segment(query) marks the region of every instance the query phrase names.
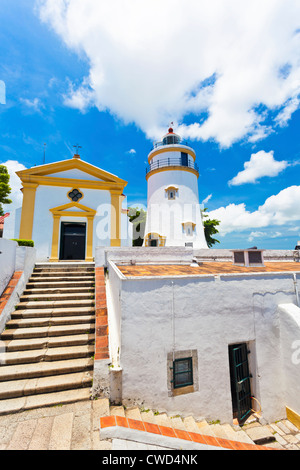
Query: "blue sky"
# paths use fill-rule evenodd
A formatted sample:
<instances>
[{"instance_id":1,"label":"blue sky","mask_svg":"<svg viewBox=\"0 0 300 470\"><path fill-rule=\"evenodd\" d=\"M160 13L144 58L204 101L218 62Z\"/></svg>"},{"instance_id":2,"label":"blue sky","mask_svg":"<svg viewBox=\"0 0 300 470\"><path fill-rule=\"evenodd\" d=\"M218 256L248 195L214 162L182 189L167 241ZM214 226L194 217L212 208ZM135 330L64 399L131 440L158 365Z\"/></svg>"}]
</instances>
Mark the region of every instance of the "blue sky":
<instances>
[{"instance_id":1,"label":"blue sky","mask_svg":"<svg viewBox=\"0 0 300 470\"><path fill-rule=\"evenodd\" d=\"M145 176L146 161L153 141L160 140L173 120L175 131L187 139L195 150L200 171L199 182L199 200L204 202L211 216L221 220L218 248L246 248L250 246L273 249L291 249L300 238L300 148L299 143L300 47L300 6L291 0L267 0L263 3L253 0L250 5L244 0L191 1L188 6L181 0L154 0L149 6L135 0L122 1L86 0L2 0L0 8L0 78L6 85L6 100L0 107L0 163L6 163L11 173L14 206L20 204L20 193L17 179L13 175L16 169L42 164L46 145L46 164L71 157L76 143L82 147L81 154L83 159L128 181L126 192L129 205L146 205L147 191Z\"/></svg>"}]
</instances>

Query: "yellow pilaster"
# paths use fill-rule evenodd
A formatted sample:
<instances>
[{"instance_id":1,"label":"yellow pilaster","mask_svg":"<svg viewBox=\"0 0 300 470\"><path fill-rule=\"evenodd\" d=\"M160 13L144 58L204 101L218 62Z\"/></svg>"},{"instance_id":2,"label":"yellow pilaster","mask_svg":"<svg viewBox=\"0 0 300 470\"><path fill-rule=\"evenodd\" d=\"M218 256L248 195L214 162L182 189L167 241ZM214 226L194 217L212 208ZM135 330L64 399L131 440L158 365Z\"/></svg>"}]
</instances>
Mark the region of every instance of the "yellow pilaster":
<instances>
[{"instance_id":1,"label":"yellow pilaster","mask_svg":"<svg viewBox=\"0 0 300 470\"><path fill-rule=\"evenodd\" d=\"M35 183L23 183L23 187L22 191L23 193L23 199L21 217L19 237L20 239L24 239L31 240L32 238L34 214L35 201L36 189L39 185Z\"/></svg>"},{"instance_id":2,"label":"yellow pilaster","mask_svg":"<svg viewBox=\"0 0 300 470\"><path fill-rule=\"evenodd\" d=\"M58 254L59 244L59 230L60 216L54 215L53 218L53 227L52 244L52 248L50 261L55 262L56 260L57 262L59 258Z\"/></svg>"},{"instance_id":3,"label":"yellow pilaster","mask_svg":"<svg viewBox=\"0 0 300 470\"><path fill-rule=\"evenodd\" d=\"M111 196L111 246L121 246L121 211L122 199L120 191L116 191L110 190Z\"/></svg>"},{"instance_id":4,"label":"yellow pilaster","mask_svg":"<svg viewBox=\"0 0 300 470\"><path fill-rule=\"evenodd\" d=\"M87 219L87 233L86 252L86 261L93 261L93 228L94 216L88 216Z\"/></svg>"}]
</instances>

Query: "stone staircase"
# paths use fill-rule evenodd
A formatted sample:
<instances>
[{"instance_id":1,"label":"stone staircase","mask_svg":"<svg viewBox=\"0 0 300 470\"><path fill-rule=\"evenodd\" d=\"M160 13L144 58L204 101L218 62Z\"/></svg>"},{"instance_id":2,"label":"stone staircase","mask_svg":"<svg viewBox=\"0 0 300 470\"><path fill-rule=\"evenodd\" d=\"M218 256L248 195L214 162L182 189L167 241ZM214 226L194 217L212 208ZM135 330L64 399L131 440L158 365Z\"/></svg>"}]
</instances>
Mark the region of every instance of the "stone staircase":
<instances>
[{"instance_id":1,"label":"stone staircase","mask_svg":"<svg viewBox=\"0 0 300 470\"><path fill-rule=\"evenodd\" d=\"M221 441L226 440L237 442L237 451L240 444L262 446L261 448L289 450L300 450L300 430L287 420L283 420L273 423L264 425L259 422L259 417L253 414L242 427L237 424L221 424L217 422L209 422L206 420L198 420L191 416L186 417L178 416L170 416L166 413L135 407L127 408L123 406L111 406L108 401L102 400L105 411L102 415L111 416L118 416L157 425L211 437ZM127 446L127 450L135 448L133 443L128 442ZM107 449L107 442L103 441L103 449ZM126 448L122 447L123 451Z\"/></svg>"},{"instance_id":2,"label":"stone staircase","mask_svg":"<svg viewBox=\"0 0 300 470\"><path fill-rule=\"evenodd\" d=\"M46 406L75 402L89 399L92 377L95 335L95 267L93 263L62 263L53 263L37 264L18 304L0 338L0 415Z\"/></svg>"}]
</instances>

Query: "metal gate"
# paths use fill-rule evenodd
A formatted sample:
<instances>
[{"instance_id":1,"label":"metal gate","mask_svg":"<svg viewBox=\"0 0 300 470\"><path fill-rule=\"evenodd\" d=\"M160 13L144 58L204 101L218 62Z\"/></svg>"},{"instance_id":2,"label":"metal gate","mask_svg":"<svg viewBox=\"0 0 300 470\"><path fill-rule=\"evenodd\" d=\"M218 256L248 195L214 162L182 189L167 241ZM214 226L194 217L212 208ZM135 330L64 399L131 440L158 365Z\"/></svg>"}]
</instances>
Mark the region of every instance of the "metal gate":
<instances>
[{"instance_id":1,"label":"metal gate","mask_svg":"<svg viewBox=\"0 0 300 470\"><path fill-rule=\"evenodd\" d=\"M248 417L251 412L251 393L250 380L251 376L249 372L248 357L249 352L246 343L242 343L229 346L230 374L231 372L231 387L232 395L233 411L239 422L243 422Z\"/></svg>"}]
</instances>

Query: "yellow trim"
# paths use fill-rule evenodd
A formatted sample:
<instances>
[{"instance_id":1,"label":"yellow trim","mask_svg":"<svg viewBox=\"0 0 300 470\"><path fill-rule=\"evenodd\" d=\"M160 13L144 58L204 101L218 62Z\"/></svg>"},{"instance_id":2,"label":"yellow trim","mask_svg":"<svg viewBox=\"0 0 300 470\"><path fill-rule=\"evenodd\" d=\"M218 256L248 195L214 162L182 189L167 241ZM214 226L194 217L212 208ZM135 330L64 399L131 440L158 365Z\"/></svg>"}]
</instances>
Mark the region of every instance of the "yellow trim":
<instances>
[{"instance_id":1,"label":"yellow trim","mask_svg":"<svg viewBox=\"0 0 300 470\"><path fill-rule=\"evenodd\" d=\"M22 191L23 193L23 199L21 217L19 236L20 239L24 239L31 240L32 238L33 225L36 190L39 184L27 183L23 185Z\"/></svg>"},{"instance_id":2,"label":"yellow trim","mask_svg":"<svg viewBox=\"0 0 300 470\"><path fill-rule=\"evenodd\" d=\"M110 190L112 189L121 191L122 193L124 188L127 184L127 182L122 183L96 181L92 180L83 180L67 178L50 177L44 176L27 175L23 175L21 179L23 183L34 183L38 185L54 186L67 187L76 187L93 189Z\"/></svg>"},{"instance_id":3,"label":"yellow trim","mask_svg":"<svg viewBox=\"0 0 300 470\"><path fill-rule=\"evenodd\" d=\"M49 261L53 262L58 261L59 257L58 255L59 251L59 230L60 220L60 216L56 215L53 215L53 230L52 241L51 256Z\"/></svg>"},{"instance_id":4,"label":"yellow trim","mask_svg":"<svg viewBox=\"0 0 300 470\"><path fill-rule=\"evenodd\" d=\"M152 170L148 172L146 176L146 180L148 180L148 178L154 174L165 171L171 171L175 170L182 171L187 171L192 173L199 177L199 175L198 171L192 168L184 166L165 166L167 167L163 167Z\"/></svg>"},{"instance_id":5,"label":"yellow trim","mask_svg":"<svg viewBox=\"0 0 300 470\"><path fill-rule=\"evenodd\" d=\"M150 246L149 242L154 239L158 240L158 247L164 247L165 245L166 237L164 236L158 235L160 234L153 232L149 232L145 237L145 247L149 247Z\"/></svg>"},{"instance_id":6,"label":"yellow trim","mask_svg":"<svg viewBox=\"0 0 300 470\"><path fill-rule=\"evenodd\" d=\"M292 423L299 429L300 429L300 414L294 411L287 407L286 408L287 419Z\"/></svg>"},{"instance_id":7,"label":"yellow trim","mask_svg":"<svg viewBox=\"0 0 300 470\"><path fill-rule=\"evenodd\" d=\"M115 191L111 190L111 242L111 246L121 246L121 221L122 201L122 195L119 191Z\"/></svg>"},{"instance_id":8,"label":"yellow trim","mask_svg":"<svg viewBox=\"0 0 300 470\"><path fill-rule=\"evenodd\" d=\"M191 222L183 222L182 225L184 228L189 225L191 225L193 230L195 229L196 225L195 223Z\"/></svg>"},{"instance_id":9,"label":"yellow trim","mask_svg":"<svg viewBox=\"0 0 300 470\"><path fill-rule=\"evenodd\" d=\"M160 147L156 150L151 152L150 153L148 157L148 161L149 165L151 161L156 155L167 152L181 152L188 153L194 160L195 162L196 158L196 155L194 151L190 148L182 147L176 147L172 146L172 148L170 143L170 146L164 146Z\"/></svg>"},{"instance_id":10,"label":"yellow trim","mask_svg":"<svg viewBox=\"0 0 300 470\"><path fill-rule=\"evenodd\" d=\"M87 207L75 202L71 202L51 209L50 210L53 216L53 227L52 244L50 262L58 261L59 257L59 231L60 221L62 216L73 217L86 217L87 219L86 249L86 256L85 261L93 261L93 224L94 218L96 214L96 210ZM69 211L68 208L75 207L81 210L79 211Z\"/></svg>"},{"instance_id":11,"label":"yellow trim","mask_svg":"<svg viewBox=\"0 0 300 470\"><path fill-rule=\"evenodd\" d=\"M110 173L105 171L79 159L74 158L62 161L39 166L17 172L17 174L22 181L25 176L48 176L55 173L59 172L66 171L73 169L77 169L82 171L96 178L104 180L104 182L110 182L122 184L127 184L127 182Z\"/></svg>"}]
</instances>

